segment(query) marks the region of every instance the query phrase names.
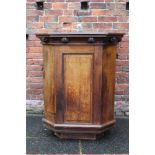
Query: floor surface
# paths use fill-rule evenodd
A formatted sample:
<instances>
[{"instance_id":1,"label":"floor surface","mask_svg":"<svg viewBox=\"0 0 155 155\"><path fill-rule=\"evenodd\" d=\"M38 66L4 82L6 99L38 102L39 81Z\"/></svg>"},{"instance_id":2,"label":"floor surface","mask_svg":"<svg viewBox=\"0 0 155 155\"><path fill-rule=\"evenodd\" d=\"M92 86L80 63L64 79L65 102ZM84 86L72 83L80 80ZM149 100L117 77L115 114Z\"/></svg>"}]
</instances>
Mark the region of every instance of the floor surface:
<instances>
[{"instance_id":1,"label":"floor surface","mask_svg":"<svg viewBox=\"0 0 155 155\"><path fill-rule=\"evenodd\" d=\"M104 137L95 141L85 140L64 140L60 139L53 135L51 131L44 128L42 122L42 117L40 116L27 116L26 127L26 153L29 154L47 154L51 153L56 154L54 153L61 154L128 154L129 150L129 122L128 118L117 118L116 121L116 126L109 132L103 136Z\"/></svg>"}]
</instances>

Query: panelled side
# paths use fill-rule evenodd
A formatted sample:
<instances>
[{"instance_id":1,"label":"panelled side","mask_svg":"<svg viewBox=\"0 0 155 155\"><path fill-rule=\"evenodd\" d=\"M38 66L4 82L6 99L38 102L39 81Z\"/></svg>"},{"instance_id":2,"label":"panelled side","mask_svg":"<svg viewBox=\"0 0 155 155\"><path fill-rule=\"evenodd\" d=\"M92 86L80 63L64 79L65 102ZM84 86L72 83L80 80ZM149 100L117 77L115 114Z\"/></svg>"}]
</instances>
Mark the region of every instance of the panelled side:
<instances>
[{"instance_id":1,"label":"panelled side","mask_svg":"<svg viewBox=\"0 0 155 155\"><path fill-rule=\"evenodd\" d=\"M116 50L116 45L106 45L103 49L103 87L102 85L103 91L102 89L103 97L103 113L102 119L103 117L103 123L105 123L113 120L114 118L114 98L115 80L115 68Z\"/></svg>"},{"instance_id":2,"label":"panelled side","mask_svg":"<svg viewBox=\"0 0 155 155\"><path fill-rule=\"evenodd\" d=\"M48 45L44 45L43 48L44 64L44 115L45 119L46 119L51 122L54 122L55 120L55 99L54 76L54 47Z\"/></svg>"}]
</instances>

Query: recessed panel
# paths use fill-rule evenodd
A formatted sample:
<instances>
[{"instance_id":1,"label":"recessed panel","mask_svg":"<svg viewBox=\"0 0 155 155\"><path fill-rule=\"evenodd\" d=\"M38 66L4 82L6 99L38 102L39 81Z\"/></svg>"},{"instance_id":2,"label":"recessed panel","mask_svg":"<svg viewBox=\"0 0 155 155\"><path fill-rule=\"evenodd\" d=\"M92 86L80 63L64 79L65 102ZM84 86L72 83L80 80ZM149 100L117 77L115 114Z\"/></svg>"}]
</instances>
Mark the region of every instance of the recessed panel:
<instances>
[{"instance_id":1,"label":"recessed panel","mask_svg":"<svg viewBox=\"0 0 155 155\"><path fill-rule=\"evenodd\" d=\"M79 122L90 123L92 120L92 93L93 65L93 55L91 54L83 54L77 53L79 54L64 54L63 57L63 63L64 69L63 73L64 77L64 94L65 102L64 121L67 122Z\"/></svg>"}]
</instances>

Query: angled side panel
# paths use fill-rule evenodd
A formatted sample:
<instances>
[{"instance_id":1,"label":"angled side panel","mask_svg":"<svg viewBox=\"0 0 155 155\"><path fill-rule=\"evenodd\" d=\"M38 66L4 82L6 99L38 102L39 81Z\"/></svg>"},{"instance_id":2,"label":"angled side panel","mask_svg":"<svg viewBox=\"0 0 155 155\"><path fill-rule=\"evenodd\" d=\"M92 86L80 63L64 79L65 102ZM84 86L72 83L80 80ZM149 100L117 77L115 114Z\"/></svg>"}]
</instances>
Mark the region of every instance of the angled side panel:
<instances>
[{"instance_id":1,"label":"angled side panel","mask_svg":"<svg viewBox=\"0 0 155 155\"><path fill-rule=\"evenodd\" d=\"M48 120L52 122L56 121L55 120L55 96L54 79L54 51L53 47L48 45L44 45L43 49L44 65L44 117Z\"/></svg>"}]
</instances>

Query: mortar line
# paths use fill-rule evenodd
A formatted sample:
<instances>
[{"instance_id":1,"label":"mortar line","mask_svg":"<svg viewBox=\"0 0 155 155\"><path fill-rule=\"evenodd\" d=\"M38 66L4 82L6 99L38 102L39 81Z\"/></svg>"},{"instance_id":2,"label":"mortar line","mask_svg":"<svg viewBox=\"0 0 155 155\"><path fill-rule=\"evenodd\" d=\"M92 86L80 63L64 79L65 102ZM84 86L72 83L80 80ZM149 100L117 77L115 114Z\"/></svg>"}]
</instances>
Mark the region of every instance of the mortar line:
<instances>
[{"instance_id":1,"label":"mortar line","mask_svg":"<svg viewBox=\"0 0 155 155\"><path fill-rule=\"evenodd\" d=\"M84 154L82 152L82 147L81 140L79 140L79 148L80 154Z\"/></svg>"}]
</instances>

